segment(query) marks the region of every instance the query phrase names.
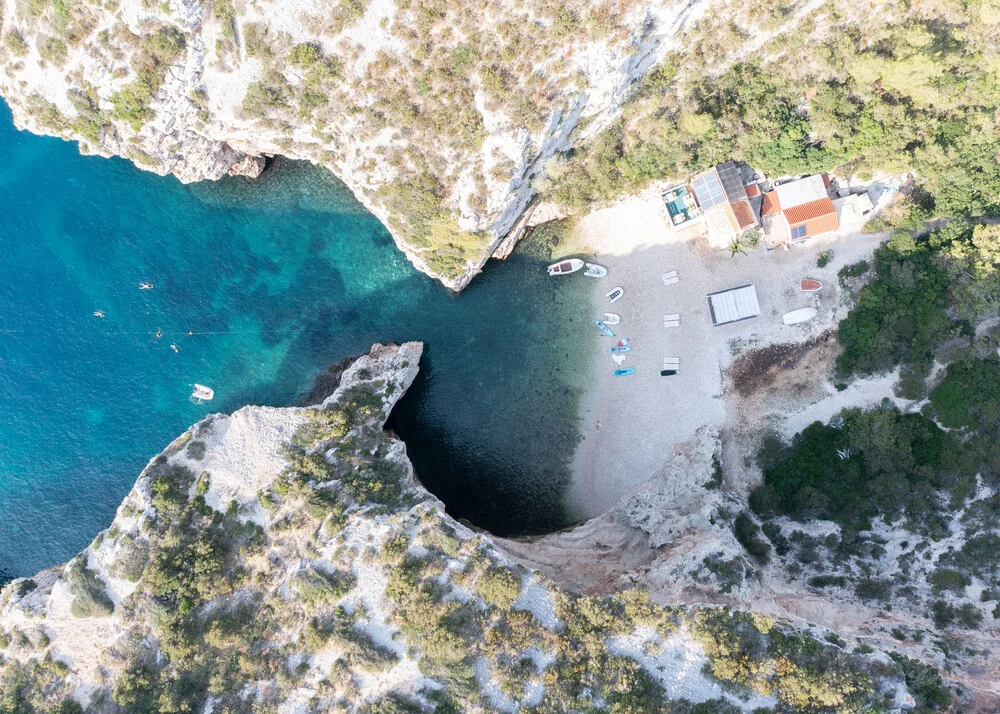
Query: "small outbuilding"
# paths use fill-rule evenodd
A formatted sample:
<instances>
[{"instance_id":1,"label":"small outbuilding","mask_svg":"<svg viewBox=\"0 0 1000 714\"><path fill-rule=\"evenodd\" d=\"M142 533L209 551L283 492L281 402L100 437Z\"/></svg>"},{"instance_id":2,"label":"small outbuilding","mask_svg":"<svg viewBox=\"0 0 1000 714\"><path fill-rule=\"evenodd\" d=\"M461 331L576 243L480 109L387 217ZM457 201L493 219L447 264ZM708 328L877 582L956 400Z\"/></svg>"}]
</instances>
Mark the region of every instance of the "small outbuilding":
<instances>
[{"instance_id":1,"label":"small outbuilding","mask_svg":"<svg viewBox=\"0 0 1000 714\"><path fill-rule=\"evenodd\" d=\"M714 326L748 319L759 316L761 312L754 284L744 286L709 294L708 298L712 321Z\"/></svg>"}]
</instances>

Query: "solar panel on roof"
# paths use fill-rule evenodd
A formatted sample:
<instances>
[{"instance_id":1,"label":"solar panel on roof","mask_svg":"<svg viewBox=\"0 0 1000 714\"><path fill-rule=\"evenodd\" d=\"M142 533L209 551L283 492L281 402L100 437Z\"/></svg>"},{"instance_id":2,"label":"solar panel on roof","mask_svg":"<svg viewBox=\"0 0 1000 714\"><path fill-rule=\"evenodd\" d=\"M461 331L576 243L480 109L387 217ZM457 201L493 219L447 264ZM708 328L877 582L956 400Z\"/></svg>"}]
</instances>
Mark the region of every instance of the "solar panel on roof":
<instances>
[{"instance_id":1,"label":"solar panel on roof","mask_svg":"<svg viewBox=\"0 0 1000 714\"><path fill-rule=\"evenodd\" d=\"M708 209L727 201L725 193L714 169L697 175L692 182L692 187L698 200L699 205L704 209Z\"/></svg>"},{"instance_id":2,"label":"solar panel on roof","mask_svg":"<svg viewBox=\"0 0 1000 714\"><path fill-rule=\"evenodd\" d=\"M718 166L717 171L723 187L724 192L730 202L742 200L747 198L746 190L743 185L742 178L739 170L735 163L731 161Z\"/></svg>"}]
</instances>

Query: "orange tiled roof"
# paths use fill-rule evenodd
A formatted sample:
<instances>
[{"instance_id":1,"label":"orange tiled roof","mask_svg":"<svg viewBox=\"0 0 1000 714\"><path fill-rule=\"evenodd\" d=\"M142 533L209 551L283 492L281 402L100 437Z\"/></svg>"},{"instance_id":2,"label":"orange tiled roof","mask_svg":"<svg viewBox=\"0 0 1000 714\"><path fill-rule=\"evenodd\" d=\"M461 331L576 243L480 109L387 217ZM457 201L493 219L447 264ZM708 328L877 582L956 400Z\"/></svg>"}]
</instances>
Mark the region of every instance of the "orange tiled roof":
<instances>
[{"instance_id":1,"label":"orange tiled roof","mask_svg":"<svg viewBox=\"0 0 1000 714\"><path fill-rule=\"evenodd\" d=\"M810 220L824 216L831 215L836 216L836 210L830 198L823 198L784 210L784 214L790 225L794 226Z\"/></svg>"},{"instance_id":2,"label":"orange tiled roof","mask_svg":"<svg viewBox=\"0 0 1000 714\"><path fill-rule=\"evenodd\" d=\"M745 190L748 197L756 196L760 194L760 190L758 184L750 184L752 185L745 186Z\"/></svg>"},{"instance_id":3,"label":"orange tiled roof","mask_svg":"<svg viewBox=\"0 0 1000 714\"><path fill-rule=\"evenodd\" d=\"M757 224L751 208L747 200L741 200L730 204L739 227L742 229Z\"/></svg>"},{"instance_id":4,"label":"orange tiled roof","mask_svg":"<svg viewBox=\"0 0 1000 714\"><path fill-rule=\"evenodd\" d=\"M773 190L763 194L762 209L762 215L771 215L780 212L781 208L777 193Z\"/></svg>"}]
</instances>

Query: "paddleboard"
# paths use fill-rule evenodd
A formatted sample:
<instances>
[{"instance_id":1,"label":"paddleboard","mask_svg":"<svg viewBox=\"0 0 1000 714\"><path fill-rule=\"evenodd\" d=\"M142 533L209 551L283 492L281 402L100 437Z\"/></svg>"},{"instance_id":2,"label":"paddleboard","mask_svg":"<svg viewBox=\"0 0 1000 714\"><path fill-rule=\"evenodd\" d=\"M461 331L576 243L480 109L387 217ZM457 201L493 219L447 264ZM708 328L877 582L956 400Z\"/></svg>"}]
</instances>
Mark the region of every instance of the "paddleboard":
<instances>
[{"instance_id":1,"label":"paddleboard","mask_svg":"<svg viewBox=\"0 0 1000 714\"><path fill-rule=\"evenodd\" d=\"M602 334L609 337L614 337L614 332L603 322L597 319L594 324L598 327Z\"/></svg>"},{"instance_id":2,"label":"paddleboard","mask_svg":"<svg viewBox=\"0 0 1000 714\"><path fill-rule=\"evenodd\" d=\"M631 347L626 345L624 346L620 345L616 345L609 348L609 352L614 353L623 353L631 351Z\"/></svg>"},{"instance_id":3,"label":"paddleboard","mask_svg":"<svg viewBox=\"0 0 1000 714\"><path fill-rule=\"evenodd\" d=\"M635 372L637 370L634 368L626 368L614 370L613 375L616 376L624 376L629 375Z\"/></svg>"}]
</instances>

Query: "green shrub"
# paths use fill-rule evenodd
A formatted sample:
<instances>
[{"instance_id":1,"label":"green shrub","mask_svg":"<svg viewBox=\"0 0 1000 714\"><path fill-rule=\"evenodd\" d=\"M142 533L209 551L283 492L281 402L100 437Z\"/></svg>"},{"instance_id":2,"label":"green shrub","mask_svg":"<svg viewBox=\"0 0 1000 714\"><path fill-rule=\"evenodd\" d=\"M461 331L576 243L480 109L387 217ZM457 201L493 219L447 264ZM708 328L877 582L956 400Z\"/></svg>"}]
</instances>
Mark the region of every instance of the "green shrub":
<instances>
[{"instance_id":1,"label":"green shrub","mask_svg":"<svg viewBox=\"0 0 1000 714\"><path fill-rule=\"evenodd\" d=\"M870 265L867 260L860 260L859 262L843 266L838 272L838 276L842 285L847 279L862 277L869 271Z\"/></svg>"},{"instance_id":2,"label":"green shrub","mask_svg":"<svg viewBox=\"0 0 1000 714\"><path fill-rule=\"evenodd\" d=\"M152 112L149 108L150 102L160 87L162 79L156 72L149 70L141 70L134 81L113 94L110 99L114 106L112 113L113 117L126 122L136 131L140 130L144 124L152 118Z\"/></svg>"},{"instance_id":3,"label":"green shrub","mask_svg":"<svg viewBox=\"0 0 1000 714\"><path fill-rule=\"evenodd\" d=\"M888 601L892 595L892 588L889 581L872 578L866 578L857 582L855 586L855 594L861 599L865 601Z\"/></svg>"},{"instance_id":4,"label":"green shrub","mask_svg":"<svg viewBox=\"0 0 1000 714\"><path fill-rule=\"evenodd\" d=\"M206 452L206 444L204 441L196 440L192 440L186 447L187 454L193 459L199 461L203 459Z\"/></svg>"},{"instance_id":5,"label":"green shrub","mask_svg":"<svg viewBox=\"0 0 1000 714\"><path fill-rule=\"evenodd\" d=\"M734 521L734 533L737 539L750 555L757 559L760 563L765 564L770 561L770 544L760 537L760 529L747 512L741 512Z\"/></svg>"},{"instance_id":6,"label":"green shrub","mask_svg":"<svg viewBox=\"0 0 1000 714\"><path fill-rule=\"evenodd\" d=\"M348 593L354 585L355 579L352 574L340 571L331 572L315 568L308 568L297 574L293 579L291 584L301 600L310 607L334 604Z\"/></svg>"},{"instance_id":7,"label":"green shrub","mask_svg":"<svg viewBox=\"0 0 1000 714\"><path fill-rule=\"evenodd\" d=\"M497 565L489 569L482 575L476 585L477 591L486 602L503 610L509 610L521 592L521 579L515 572Z\"/></svg>"},{"instance_id":8,"label":"green shrub","mask_svg":"<svg viewBox=\"0 0 1000 714\"><path fill-rule=\"evenodd\" d=\"M947 590L961 593L969 583L969 578L964 574L956 570L947 568L938 568L928 576L928 580L933 586L936 592Z\"/></svg>"},{"instance_id":9,"label":"green shrub","mask_svg":"<svg viewBox=\"0 0 1000 714\"><path fill-rule=\"evenodd\" d=\"M994 427L1000 417L1000 359L990 358L957 362L948 366L946 377L931 393L930 397L937 419L945 426L951 428L971 427L980 422Z\"/></svg>"},{"instance_id":10,"label":"green shrub","mask_svg":"<svg viewBox=\"0 0 1000 714\"><path fill-rule=\"evenodd\" d=\"M287 108L290 94L287 82L280 73L271 73L259 82L254 82L249 85L241 105L242 111L251 116L265 116L272 109L278 109Z\"/></svg>"},{"instance_id":11,"label":"green shrub","mask_svg":"<svg viewBox=\"0 0 1000 714\"><path fill-rule=\"evenodd\" d=\"M106 592L103 584L95 571L89 569L81 557L77 557L67 568L66 575L72 597L71 611L73 615L80 618L99 617L105 617L114 614L115 607L113 602Z\"/></svg>"},{"instance_id":12,"label":"green shrub","mask_svg":"<svg viewBox=\"0 0 1000 714\"><path fill-rule=\"evenodd\" d=\"M811 587L822 588L833 586L844 587L846 584L846 578L842 576L828 575L823 575L812 577L807 581Z\"/></svg>"},{"instance_id":13,"label":"green shrub","mask_svg":"<svg viewBox=\"0 0 1000 714\"><path fill-rule=\"evenodd\" d=\"M30 49L28 45L20 31L16 29L10 29L4 36L4 46L16 57L22 57L27 55Z\"/></svg>"},{"instance_id":14,"label":"green shrub","mask_svg":"<svg viewBox=\"0 0 1000 714\"><path fill-rule=\"evenodd\" d=\"M64 66L68 56L68 48L66 42L59 37L40 36L38 42L38 49L40 57L47 62L60 68Z\"/></svg>"},{"instance_id":15,"label":"green shrub","mask_svg":"<svg viewBox=\"0 0 1000 714\"><path fill-rule=\"evenodd\" d=\"M268 28L264 23L250 22L242 24L242 31L243 41L247 56L262 59L268 59L274 57L274 52Z\"/></svg>"}]
</instances>

